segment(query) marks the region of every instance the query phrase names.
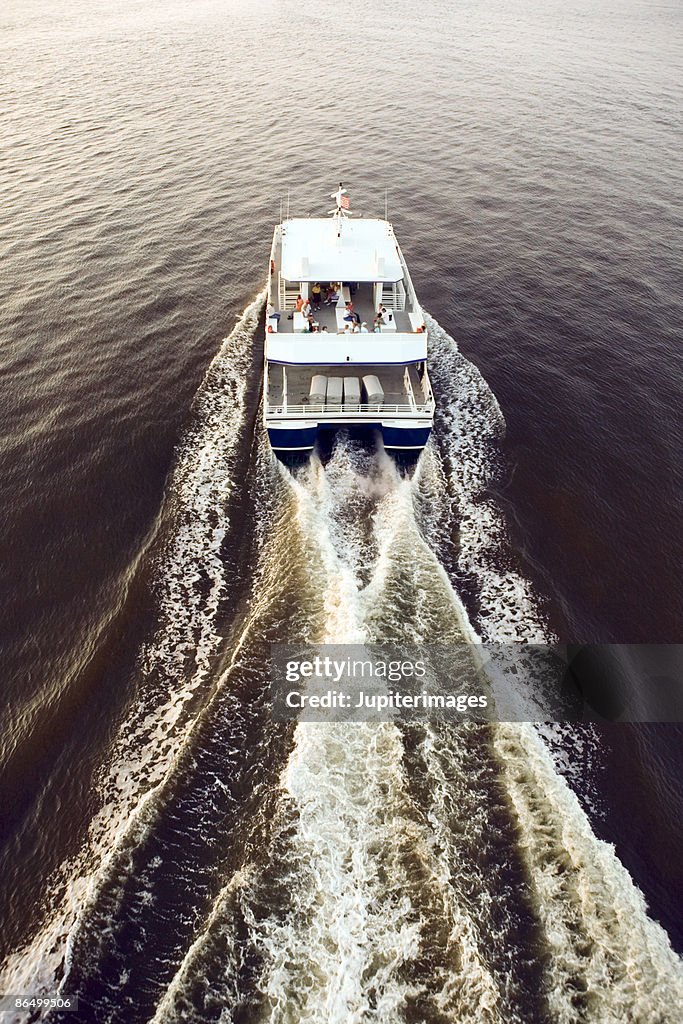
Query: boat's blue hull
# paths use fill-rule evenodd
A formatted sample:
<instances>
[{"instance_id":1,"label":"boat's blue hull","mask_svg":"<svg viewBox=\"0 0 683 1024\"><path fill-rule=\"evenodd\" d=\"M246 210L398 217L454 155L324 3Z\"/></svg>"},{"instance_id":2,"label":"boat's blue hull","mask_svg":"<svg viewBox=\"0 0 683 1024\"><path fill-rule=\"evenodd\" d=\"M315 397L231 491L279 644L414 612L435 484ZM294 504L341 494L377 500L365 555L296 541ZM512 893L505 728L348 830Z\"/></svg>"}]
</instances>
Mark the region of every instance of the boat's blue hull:
<instances>
[{"instance_id":1,"label":"boat's blue hull","mask_svg":"<svg viewBox=\"0 0 683 1024\"><path fill-rule=\"evenodd\" d=\"M277 457L287 463L304 460L313 452L320 434L343 429L342 425L323 425L306 423L299 425L288 424L282 427L267 426L270 444ZM431 426L389 425L378 422L364 424L360 431L371 440L376 439L377 431L381 432L384 447L387 452L401 461L416 460L427 443L431 432ZM357 423L353 428L354 435L360 433Z\"/></svg>"},{"instance_id":2,"label":"boat's blue hull","mask_svg":"<svg viewBox=\"0 0 683 1024\"><path fill-rule=\"evenodd\" d=\"M281 457L290 455L303 456L309 455L313 451L318 433L318 424L304 424L300 426L275 427L269 426L267 427L270 444L277 456Z\"/></svg>"},{"instance_id":3,"label":"boat's blue hull","mask_svg":"<svg viewBox=\"0 0 683 1024\"><path fill-rule=\"evenodd\" d=\"M398 452L405 453L414 453L416 458L428 442L431 431L431 426L400 426L382 424L381 428L385 449L393 454Z\"/></svg>"}]
</instances>

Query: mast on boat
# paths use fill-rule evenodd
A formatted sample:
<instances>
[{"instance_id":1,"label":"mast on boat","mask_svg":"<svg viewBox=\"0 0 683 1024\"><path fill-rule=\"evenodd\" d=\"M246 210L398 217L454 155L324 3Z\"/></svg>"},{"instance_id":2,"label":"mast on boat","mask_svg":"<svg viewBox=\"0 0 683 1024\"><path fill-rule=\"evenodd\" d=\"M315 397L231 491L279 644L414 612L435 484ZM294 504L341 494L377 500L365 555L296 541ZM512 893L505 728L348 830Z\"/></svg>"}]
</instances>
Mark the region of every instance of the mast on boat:
<instances>
[{"instance_id":1,"label":"mast on boat","mask_svg":"<svg viewBox=\"0 0 683 1024\"><path fill-rule=\"evenodd\" d=\"M340 181L338 190L334 193L330 194L330 198L332 198L336 201L336 205L335 209L329 212L333 217L336 224L337 238L341 238L341 231L343 220L353 212L350 209L350 200L347 192Z\"/></svg>"}]
</instances>

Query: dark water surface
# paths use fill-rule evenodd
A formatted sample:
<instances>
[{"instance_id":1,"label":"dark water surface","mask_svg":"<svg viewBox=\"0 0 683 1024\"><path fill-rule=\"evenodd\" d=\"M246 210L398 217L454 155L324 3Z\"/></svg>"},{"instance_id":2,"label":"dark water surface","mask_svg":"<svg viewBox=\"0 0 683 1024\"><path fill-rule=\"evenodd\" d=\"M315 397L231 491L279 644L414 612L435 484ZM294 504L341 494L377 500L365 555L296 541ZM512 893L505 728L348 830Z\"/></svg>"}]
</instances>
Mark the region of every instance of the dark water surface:
<instances>
[{"instance_id":1,"label":"dark water surface","mask_svg":"<svg viewBox=\"0 0 683 1024\"><path fill-rule=\"evenodd\" d=\"M79 992L81 1021L673 1021L682 981L664 934L681 951L682 734L680 726L559 728L547 736L552 760L532 729L306 731L272 727L262 696L270 641L398 639L482 639L644 643L680 641L683 492L681 445L682 20L680 5L652 0L408 3L177 2L7 2L0 16L0 244L0 642L2 647L0 956L6 958L1 990ZM292 215L321 215L340 177L361 214L382 216L385 196L431 329L433 377L440 409L434 439L412 481L342 441L330 463L289 475L272 463L259 424L262 289L273 226L289 188Z\"/></svg>"}]
</instances>

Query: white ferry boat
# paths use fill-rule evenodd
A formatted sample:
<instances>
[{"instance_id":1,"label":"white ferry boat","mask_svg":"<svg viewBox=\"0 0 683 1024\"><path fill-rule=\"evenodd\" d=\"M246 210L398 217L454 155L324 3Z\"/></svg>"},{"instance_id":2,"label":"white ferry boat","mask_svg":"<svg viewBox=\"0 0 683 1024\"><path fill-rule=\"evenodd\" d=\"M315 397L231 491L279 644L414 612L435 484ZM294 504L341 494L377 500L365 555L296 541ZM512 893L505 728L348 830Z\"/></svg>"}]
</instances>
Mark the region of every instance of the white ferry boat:
<instances>
[{"instance_id":1,"label":"white ferry boat","mask_svg":"<svg viewBox=\"0 0 683 1024\"><path fill-rule=\"evenodd\" d=\"M264 419L272 449L284 462L308 456L313 450L322 431L344 429L380 432L385 449L395 455L416 460L428 440L433 423L434 399L427 371L427 333L424 318L402 253L389 220L352 218L348 194L341 184L332 197L337 203L327 218L286 218L275 227L271 252L266 317L264 389Z\"/></svg>"}]
</instances>

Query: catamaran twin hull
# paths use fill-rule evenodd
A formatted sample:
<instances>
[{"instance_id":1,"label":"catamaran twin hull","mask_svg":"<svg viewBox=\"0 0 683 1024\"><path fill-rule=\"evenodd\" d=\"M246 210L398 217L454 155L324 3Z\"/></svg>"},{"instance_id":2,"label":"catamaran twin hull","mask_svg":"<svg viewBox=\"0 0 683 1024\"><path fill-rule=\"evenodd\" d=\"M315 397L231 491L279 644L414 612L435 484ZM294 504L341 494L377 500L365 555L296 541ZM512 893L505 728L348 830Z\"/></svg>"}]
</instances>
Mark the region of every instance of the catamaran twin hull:
<instances>
[{"instance_id":1,"label":"catamaran twin hull","mask_svg":"<svg viewBox=\"0 0 683 1024\"><path fill-rule=\"evenodd\" d=\"M264 391L264 416L271 446L280 458L304 457L312 452L322 431L343 428L369 433L380 431L385 448L394 454L417 458L429 438L433 420L434 400L427 369L427 332L408 269L388 220L349 219L348 198L340 185L332 218L286 219L275 228L271 253L266 320Z\"/></svg>"}]
</instances>

